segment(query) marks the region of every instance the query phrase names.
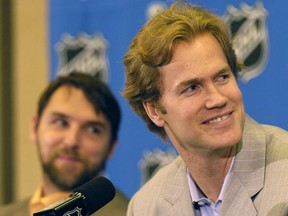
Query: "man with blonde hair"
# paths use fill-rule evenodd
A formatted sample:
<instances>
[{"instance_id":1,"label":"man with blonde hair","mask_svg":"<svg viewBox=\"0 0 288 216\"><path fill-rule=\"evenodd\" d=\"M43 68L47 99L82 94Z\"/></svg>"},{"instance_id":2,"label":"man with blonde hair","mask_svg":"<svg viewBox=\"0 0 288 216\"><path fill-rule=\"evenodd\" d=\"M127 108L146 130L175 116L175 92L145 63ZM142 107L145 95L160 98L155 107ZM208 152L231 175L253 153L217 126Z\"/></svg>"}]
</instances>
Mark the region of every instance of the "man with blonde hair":
<instances>
[{"instance_id":1,"label":"man with blonde hair","mask_svg":"<svg viewBox=\"0 0 288 216\"><path fill-rule=\"evenodd\" d=\"M162 169L133 196L128 208L128 216L209 216L213 215L241 216L268 215L273 216L288 215L288 132L277 127L259 124L252 119L245 113L242 95L237 83L237 74L241 69L241 65L237 61L229 32L223 20L216 15L202 8L190 4L177 1L166 10L157 14L141 29L132 42L124 60L127 80L123 95L129 102L134 111L143 118L150 130L158 134L165 141L169 140L180 155L170 164Z\"/></svg>"}]
</instances>

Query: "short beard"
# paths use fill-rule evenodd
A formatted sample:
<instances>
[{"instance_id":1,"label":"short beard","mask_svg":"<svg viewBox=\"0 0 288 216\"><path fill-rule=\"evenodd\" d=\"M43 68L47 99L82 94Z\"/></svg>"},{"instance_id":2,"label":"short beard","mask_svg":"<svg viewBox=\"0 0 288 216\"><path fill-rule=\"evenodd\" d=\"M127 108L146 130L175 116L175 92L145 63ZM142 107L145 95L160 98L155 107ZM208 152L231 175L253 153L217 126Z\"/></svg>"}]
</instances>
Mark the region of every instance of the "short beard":
<instances>
[{"instance_id":1,"label":"short beard","mask_svg":"<svg viewBox=\"0 0 288 216\"><path fill-rule=\"evenodd\" d=\"M66 179L63 173L58 168L54 166L53 161L53 160L49 162L45 163L42 160L42 168L44 172L50 179L60 190L65 191L71 191L83 184L96 177L100 175L105 170L106 164L106 158L104 158L104 160L96 167L95 167L91 170L90 171L86 163L85 168L82 173L78 173L78 175L73 175L70 179ZM67 169L66 168L66 172L73 173L73 167L71 170Z\"/></svg>"}]
</instances>

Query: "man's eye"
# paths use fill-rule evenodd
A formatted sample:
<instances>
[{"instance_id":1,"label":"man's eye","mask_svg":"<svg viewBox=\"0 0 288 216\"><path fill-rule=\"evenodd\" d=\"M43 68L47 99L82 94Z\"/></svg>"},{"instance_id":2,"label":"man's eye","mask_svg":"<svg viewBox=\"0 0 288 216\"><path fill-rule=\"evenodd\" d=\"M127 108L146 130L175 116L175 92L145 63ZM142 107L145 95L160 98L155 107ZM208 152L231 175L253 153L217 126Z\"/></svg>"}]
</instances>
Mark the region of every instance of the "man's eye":
<instances>
[{"instance_id":1,"label":"man's eye","mask_svg":"<svg viewBox=\"0 0 288 216\"><path fill-rule=\"evenodd\" d=\"M54 121L54 124L58 126L63 126L63 127L68 125L68 122L62 119L58 119Z\"/></svg>"},{"instance_id":2,"label":"man's eye","mask_svg":"<svg viewBox=\"0 0 288 216\"><path fill-rule=\"evenodd\" d=\"M192 84L183 92L186 94L190 94L188 95L196 93L199 87L197 84Z\"/></svg>"},{"instance_id":3,"label":"man's eye","mask_svg":"<svg viewBox=\"0 0 288 216\"><path fill-rule=\"evenodd\" d=\"M229 77L229 75L227 74L226 74L222 75L222 77L223 81L224 79L228 79Z\"/></svg>"},{"instance_id":4,"label":"man's eye","mask_svg":"<svg viewBox=\"0 0 288 216\"><path fill-rule=\"evenodd\" d=\"M188 88L188 90L193 91L195 91L197 89L197 85L194 84L192 85Z\"/></svg>"},{"instance_id":5,"label":"man's eye","mask_svg":"<svg viewBox=\"0 0 288 216\"><path fill-rule=\"evenodd\" d=\"M92 134L99 134L100 132L99 128L92 126L88 128L88 132Z\"/></svg>"},{"instance_id":6,"label":"man's eye","mask_svg":"<svg viewBox=\"0 0 288 216\"><path fill-rule=\"evenodd\" d=\"M218 81L223 82L229 81L227 80L230 78L230 74L222 74L222 75L218 77Z\"/></svg>"}]
</instances>

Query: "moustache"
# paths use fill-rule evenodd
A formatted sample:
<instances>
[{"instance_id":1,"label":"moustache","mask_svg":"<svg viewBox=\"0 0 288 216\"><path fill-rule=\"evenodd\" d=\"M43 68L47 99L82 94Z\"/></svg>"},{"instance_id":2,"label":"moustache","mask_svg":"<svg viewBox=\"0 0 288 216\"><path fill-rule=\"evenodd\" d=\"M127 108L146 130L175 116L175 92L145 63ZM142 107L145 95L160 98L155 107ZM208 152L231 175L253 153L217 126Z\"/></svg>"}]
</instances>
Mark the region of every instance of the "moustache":
<instances>
[{"instance_id":1,"label":"moustache","mask_svg":"<svg viewBox=\"0 0 288 216\"><path fill-rule=\"evenodd\" d=\"M59 150L55 152L54 157L54 158L61 157L68 157L72 159L77 160L83 161L84 159L85 158L81 155L80 154L79 152L71 149L67 149L63 148L64 149L59 149Z\"/></svg>"}]
</instances>

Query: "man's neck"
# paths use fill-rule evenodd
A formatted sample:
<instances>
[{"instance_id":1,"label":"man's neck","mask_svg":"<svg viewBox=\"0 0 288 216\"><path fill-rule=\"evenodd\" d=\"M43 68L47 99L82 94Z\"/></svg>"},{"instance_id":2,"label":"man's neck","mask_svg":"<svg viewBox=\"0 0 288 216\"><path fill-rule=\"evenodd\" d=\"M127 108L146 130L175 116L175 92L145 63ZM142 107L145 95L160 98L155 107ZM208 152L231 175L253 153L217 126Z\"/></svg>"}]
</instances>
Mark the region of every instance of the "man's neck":
<instances>
[{"instance_id":1,"label":"man's neck","mask_svg":"<svg viewBox=\"0 0 288 216\"><path fill-rule=\"evenodd\" d=\"M194 152L188 152L180 154L187 166L189 172L195 182L199 188L211 201L215 202L219 196L226 175L228 171L234 156L235 148L226 150L225 156L216 154L212 154L211 152L207 154L194 154Z\"/></svg>"},{"instance_id":2,"label":"man's neck","mask_svg":"<svg viewBox=\"0 0 288 216\"><path fill-rule=\"evenodd\" d=\"M43 178L43 184L42 182L43 189L42 194L43 192L42 196L47 196L51 194L53 194L59 192L63 192L72 193L69 191L64 191L60 189L57 185L52 182L48 176L44 175Z\"/></svg>"}]
</instances>

